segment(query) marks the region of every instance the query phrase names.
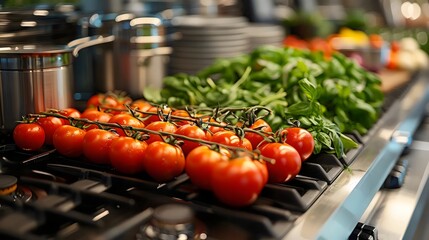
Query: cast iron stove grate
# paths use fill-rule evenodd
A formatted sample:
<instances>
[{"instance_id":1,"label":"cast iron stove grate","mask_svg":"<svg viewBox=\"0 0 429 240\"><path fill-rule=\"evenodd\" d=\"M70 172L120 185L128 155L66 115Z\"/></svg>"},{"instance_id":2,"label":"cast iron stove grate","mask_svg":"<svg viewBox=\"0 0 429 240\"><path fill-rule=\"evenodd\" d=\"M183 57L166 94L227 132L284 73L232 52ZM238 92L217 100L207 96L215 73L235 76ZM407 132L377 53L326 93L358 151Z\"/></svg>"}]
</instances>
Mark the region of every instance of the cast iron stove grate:
<instances>
[{"instance_id":1,"label":"cast iron stove grate","mask_svg":"<svg viewBox=\"0 0 429 240\"><path fill-rule=\"evenodd\" d=\"M0 236L9 239L44 239L48 238L71 239L83 239L96 236L115 236L107 239L113 239L122 234L113 234L107 230L119 223L125 223L136 216L145 216L131 224L126 224L121 230L136 237L141 231L140 226L145 225L151 217L154 209L164 204L180 202L192 208L197 217L206 227L207 234L213 239L222 239L224 234L233 232L243 239L255 236L269 238L281 238L290 230L297 217L308 209L327 187L327 182L313 177L299 176L294 180L285 184L268 184L253 206L237 209L228 207L217 201L211 193L197 189L185 174L170 182L163 184L155 183L147 175L125 176L118 174L110 167L91 164L81 159L73 159L65 158L50 150L36 154L31 154L17 150L12 146L4 146L1 155L1 174L9 174L17 177L19 185L45 190L46 196L29 200L15 199L5 196L0 197L0 219L21 219L22 225L28 227L10 228L10 221L5 220L0 222Z\"/></svg>"}]
</instances>

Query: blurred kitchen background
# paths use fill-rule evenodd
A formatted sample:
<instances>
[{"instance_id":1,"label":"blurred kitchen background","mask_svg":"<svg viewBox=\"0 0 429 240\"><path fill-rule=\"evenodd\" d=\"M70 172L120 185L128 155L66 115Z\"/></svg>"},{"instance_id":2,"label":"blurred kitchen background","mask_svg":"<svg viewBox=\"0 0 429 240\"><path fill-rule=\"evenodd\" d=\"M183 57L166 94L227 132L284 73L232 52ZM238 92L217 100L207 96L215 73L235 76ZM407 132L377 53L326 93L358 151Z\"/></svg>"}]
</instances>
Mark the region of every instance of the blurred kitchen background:
<instances>
[{"instance_id":1,"label":"blurred kitchen background","mask_svg":"<svg viewBox=\"0 0 429 240\"><path fill-rule=\"evenodd\" d=\"M20 44L64 45L75 39L96 36L116 36L114 41L81 51L74 63L74 101L84 101L96 92L104 92L117 89L125 91L136 97L142 96L141 89L147 86L158 88L162 86L162 78L167 75L180 73L195 74L218 59L233 57L248 53L257 46L270 45L306 48L316 51L324 51L327 57L334 51L340 51L355 59L370 71L378 71L383 68L413 70L427 66L429 6L428 0L407 1L403 0L365 0L361 1L345 0L161 0L71 0L67 1L45 0L0 0L0 46ZM415 62L409 60L411 52L414 56Z\"/></svg>"}]
</instances>

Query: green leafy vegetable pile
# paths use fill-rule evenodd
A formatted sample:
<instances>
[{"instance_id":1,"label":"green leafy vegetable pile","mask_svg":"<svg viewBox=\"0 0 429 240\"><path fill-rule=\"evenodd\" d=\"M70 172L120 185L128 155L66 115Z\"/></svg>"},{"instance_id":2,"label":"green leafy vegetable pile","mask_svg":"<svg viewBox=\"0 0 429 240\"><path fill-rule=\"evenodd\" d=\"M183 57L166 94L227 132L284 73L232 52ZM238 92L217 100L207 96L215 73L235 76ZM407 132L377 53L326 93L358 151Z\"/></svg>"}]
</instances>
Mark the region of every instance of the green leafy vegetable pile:
<instances>
[{"instance_id":1,"label":"green leafy vegetable pile","mask_svg":"<svg viewBox=\"0 0 429 240\"><path fill-rule=\"evenodd\" d=\"M231 59L220 59L196 75L178 74L174 76L169 76L164 79L164 88L159 92L146 89L145 98L154 102L167 104L174 107L189 105L193 106L216 107L247 107L257 105L265 106L273 110L273 114L266 119L274 130L288 126L291 119L300 121L302 127L310 131L314 137L316 142L314 153L326 152L335 154L339 157L343 157L346 151L358 145L344 133L357 132L364 135L379 118L384 97L380 89L381 81L377 76L363 69L353 61L338 53L327 59L319 52L269 46L261 46L249 54Z\"/></svg>"}]
</instances>

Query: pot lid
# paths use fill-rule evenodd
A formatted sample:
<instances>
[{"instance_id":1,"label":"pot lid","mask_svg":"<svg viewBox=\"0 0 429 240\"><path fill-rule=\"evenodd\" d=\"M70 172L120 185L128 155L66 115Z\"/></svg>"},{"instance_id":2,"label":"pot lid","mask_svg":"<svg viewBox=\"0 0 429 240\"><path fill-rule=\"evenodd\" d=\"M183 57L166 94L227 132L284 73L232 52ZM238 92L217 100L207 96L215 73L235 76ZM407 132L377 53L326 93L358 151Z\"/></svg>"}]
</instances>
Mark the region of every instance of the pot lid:
<instances>
[{"instance_id":1,"label":"pot lid","mask_svg":"<svg viewBox=\"0 0 429 240\"><path fill-rule=\"evenodd\" d=\"M36 43L42 43L40 42L65 44L76 36L78 28L76 26L78 18L77 12L69 5L50 6L39 6L27 8L9 9L0 9L0 45Z\"/></svg>"},{"instance_id":2,"label":"pot lid","mask_svg":"<svg viewBox=\"0 0 429 240\"><path fill-rule=\"evenodd\" d=\"M72 57L72 48L66 46L58 45L60 46L39 45L14 45L16 46L0 47L0 70L33 70L51 68L55 68L72 64L73 55Z\"/></svg>"}]
</instances>

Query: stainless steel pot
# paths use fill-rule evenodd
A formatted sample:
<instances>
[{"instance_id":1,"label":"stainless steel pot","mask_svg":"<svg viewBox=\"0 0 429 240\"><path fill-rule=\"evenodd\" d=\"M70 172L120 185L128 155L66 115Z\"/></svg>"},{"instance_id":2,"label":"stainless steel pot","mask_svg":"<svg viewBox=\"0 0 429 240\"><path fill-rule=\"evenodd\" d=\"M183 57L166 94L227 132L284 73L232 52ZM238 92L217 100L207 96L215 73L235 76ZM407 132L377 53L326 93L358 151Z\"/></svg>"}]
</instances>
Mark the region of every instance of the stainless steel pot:
<instances>
[{"instance_id":1,"label":"stainless steel pot","mask_svg":"<svg viewBox=\"0 0 429 240\"><path fill-rule=\"evenodd\" d=\"M24 45L5 47L0 47L0 128L10 132L21 117L29 113L37 113L51 108L60 109L73 106L73 59L81 49L106 42L113 41L114 37L95 37L79 39L71 42L66 46L48 46Z\"/></svg>"},{"instance_id":2,"label":"stainless steel pot","mask_svg":"<svg viewBox=\"0 0 429 240\"><path fill-rule=\"evenodd\" d=\"M116 33L116 37L113 50L115 64L114 85L115 89L124 91L134 98L139 98L143 97L143 92L145 88L151 88L160 89L162 86L162 81L166 73L166 68L172 49L166 45L166 36L164 27L160 18L146 17L140 17L129 20L117 21L122 24Z\"/></svg>"},{"instance_id":3,"label":"stainless steel pot","mask_svg":"<svg viewBox=\"0 0 429 240\"><path fill-rule=\"evenodd\" d=\"M85 73L83 77L89 78L94 87L95 92L123 91L133 98L142 98L144 89L151 88L158 88L162 87L162 81L166 74L169 57L173 49L167 45L175 36L174 34L166 35L166 28L163 18L153 17L137 17L131 13L110 13L108 14L94 14L81 18L80 24L81 28L81 32L82 36L101 35L115 36L115 41L93 49L90 63L82 66L79 62L74 66L79 69L88 68L88 64L92 66L91 73L84 71L79 71Z\"/></svg>"}]
</instances>

